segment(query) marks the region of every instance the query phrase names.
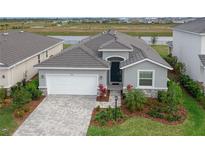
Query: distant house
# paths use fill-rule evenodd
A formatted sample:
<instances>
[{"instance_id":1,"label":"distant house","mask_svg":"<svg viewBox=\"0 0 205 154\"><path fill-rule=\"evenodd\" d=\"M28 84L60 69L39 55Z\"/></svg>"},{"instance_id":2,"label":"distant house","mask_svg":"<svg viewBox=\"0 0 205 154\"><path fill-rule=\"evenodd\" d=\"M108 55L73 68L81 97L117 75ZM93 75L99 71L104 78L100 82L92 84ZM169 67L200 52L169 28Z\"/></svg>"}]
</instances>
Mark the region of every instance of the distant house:
<instances>
[{"instance_id":1,"label":"distant house","mask_svg":"<svg viewBox=\"0 0 205 154\"><path fill-rule=\"evenodd\" d=\"M169 69L172 69L170 65L160 57L158 53L141 39L124 34L114 30L108 30L108 31L100 33L84 40L79 44L66 49L61 53L35 66L35 67L39 69L39 88L47 94L59 94L82 95L97 95L99 84L103 84L109 90L124 90L128 85L132 85L135 88L143 90L148 96L156 97L159 90L167 90L167 73Z\"/></svg>"},{"instance_id":2,"label":"distant house","mask_svg":"<svg viewBox=\"0 0 205 154\"><path fill-rule=\"evenodd\" d=\"M63 50L63 41L59 39L53 38L48 37L35 34L21 31L22 32L14 31L10 31L12 32L4 33L0 33L0 87L6 88L10 88L18 82L22 81L24 79L28 80L32 78L33 76L37 74L37 70L33 66L49 58L50 57L55 55Z\"/></svg>"},{"instance_id":3,"label":"distant house","mask_svg":"<svg viewBox=\"0 0 205 154\"><path fill-rule=\"evenodd\" d=\"M186 73L193 78L193 79L203 83L204 86L205 84L205 19L203 18L179 25L179 26L174 27L173 32L173 52L172 50L173 55L177 56L179 60L185 64L186 66Z\"/></svg>"}]
</instances>

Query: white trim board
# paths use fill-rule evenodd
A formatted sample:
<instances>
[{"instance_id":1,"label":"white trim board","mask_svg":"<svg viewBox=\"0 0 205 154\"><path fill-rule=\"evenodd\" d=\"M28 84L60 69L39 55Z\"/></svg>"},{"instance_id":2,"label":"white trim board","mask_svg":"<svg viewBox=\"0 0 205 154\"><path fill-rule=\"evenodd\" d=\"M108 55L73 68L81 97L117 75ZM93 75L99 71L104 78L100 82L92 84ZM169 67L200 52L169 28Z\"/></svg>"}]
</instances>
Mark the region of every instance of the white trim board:
<instances>
[{"instance_id":1,"label":"white trim board","mask_svg":"<svg viewBox=\"0 0 205 154\"><path fill-rule=\"evenodd\" d=\"M61 70L65 70L63 69L68 70L108 70L111 68L82 68L68 67L37 67L33 66L38 69L46 69L44 70L49 69L54 69L59 70L57 69Z\"/></svg>"},{"instance_id":2,"label":"white trim board","mask_svg":"<svg viewBox=\"0 0 205 154\"><path fill-rule=\"evenodd\" d=\"M50 94L48 80L49 76L56 76L56 77L60 76L75 77L73 78L78 77L95 77L96 81L96 88L95 86L96 90L96 94L97 96L97 91L99 83L99 75L97 74L51 74L47 73L49 74L45 74L46 78L46 82L47 92L48 96ZM82 95L80 93L78 94L74 94L77 95ZM77 84L79 84L79 87L80 85L79 81ZM89 93L88 95L90 95Z\"/></svg>"},{"instance_id":3,"label":"white trim board","mask_svg":"<svg viewBox=\"0 0 205 154\"><path fill-rule=\"evenodd\" d=\"M173 70L173 68L169 67L159 63L147 58L144 59L131 64L121 67L120 69L124 69L132 66L143 62L146 61L148 61L152 63L160 66L170 70Z\"/></svg>"},{"instance_id":4,"label":"white trim board","mask_svg":"<svg viewBox=\"0 0 205 154\"><path fill-rule=\"evenodd\" d=\"M116 55L112 55L105 58L105 59L107 62L109 58L116 58L114 57L118 58L122 58L124 62L126 59L126 58L122 56Z\"/></svg>"}]
</instances>

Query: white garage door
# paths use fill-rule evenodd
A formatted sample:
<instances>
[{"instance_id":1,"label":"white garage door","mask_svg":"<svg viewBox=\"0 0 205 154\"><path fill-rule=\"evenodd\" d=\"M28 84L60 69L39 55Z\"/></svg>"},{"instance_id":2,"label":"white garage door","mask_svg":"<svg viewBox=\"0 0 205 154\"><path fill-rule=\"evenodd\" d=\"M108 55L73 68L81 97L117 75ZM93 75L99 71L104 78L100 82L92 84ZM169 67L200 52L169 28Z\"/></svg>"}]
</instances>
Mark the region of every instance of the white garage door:
<instances>
[{"instance_id":1,"label":"white garage door","mask_svg":"<svg viewBox=\"0 0 205 154\"><path fill-rule=\"evenodd\" d=\"M46 75L47 84L47 88L48 94L61 94L80 95L97 95L97 82L98 78L97 75L84 75L86 74L78 75L69 75L65 74L67 75Z\"/></svg>"}]
</instances>

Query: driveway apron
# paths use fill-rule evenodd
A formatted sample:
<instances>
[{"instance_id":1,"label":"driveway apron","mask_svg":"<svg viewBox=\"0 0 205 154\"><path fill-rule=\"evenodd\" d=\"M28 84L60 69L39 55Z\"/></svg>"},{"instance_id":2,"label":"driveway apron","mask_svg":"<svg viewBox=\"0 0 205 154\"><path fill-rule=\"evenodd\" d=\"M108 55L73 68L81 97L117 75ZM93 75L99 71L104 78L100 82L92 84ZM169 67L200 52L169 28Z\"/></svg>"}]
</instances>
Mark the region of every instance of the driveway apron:
<instances>
[{"instance_id":1,"label":"driveway apron","mask_svg":"<svg viewBox=\"0 0 205 154\"><path fill-rule=\"evenodd\" d=\"M16 136L82 136L86 135L88 127L90 122L92 111L95 106L96 102L95 101L95 96L79 96L57 95L49 95L33 112L17 130L14 134Z\"/></svg>"}]
</instances>

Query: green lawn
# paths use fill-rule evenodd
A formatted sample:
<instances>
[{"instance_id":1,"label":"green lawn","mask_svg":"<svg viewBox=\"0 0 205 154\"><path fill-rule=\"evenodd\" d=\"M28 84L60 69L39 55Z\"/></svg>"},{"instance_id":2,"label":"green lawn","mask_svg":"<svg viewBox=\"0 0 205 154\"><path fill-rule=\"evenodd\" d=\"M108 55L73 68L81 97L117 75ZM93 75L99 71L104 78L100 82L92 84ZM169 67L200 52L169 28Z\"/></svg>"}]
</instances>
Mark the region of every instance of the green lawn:
<instances>
[{"instance_id":1,"label":"green lawn","mask_svg":"<svg viewBox=\"0 0 205 154\"><path fill-rule=\"evenodd\" d=\"M155 49L163 58L167 56L169 53L169 49L167 45L151 45L151 47Z\"/></svg>"},{"instance_id":2,"label":"green lawn","mask_svg":"<svg viewBox=\"0 0 205 154\"><path fill-rule=\"evenodd\" d=\"M63 44L63 49L65 49L71 46L71 44Z\"/></svg>"},{"instance_id":3,"label":"green lawn","mask_svg":"<svg viewBox=\"0 0 205 154\"><path fill-rule=\"evenodd\" d=\"M96 136L144 136L148 135L165 136L169 135L170 136L188 136L205 135L205 111L198 105L196 101L185 92L184 93L184 102L183 104L186 109L188 113L188 116L184 123L176 126L167 125L156 122L149 119L138 117L134 117L127 120L123 123L117 126L115 126L111 128L91 126L88 130L87 135Z\"/></svg>"},{"instance_id":4,"label":"green lawn","mask_svg":"<svg viewBox=\"0 0 205 154\"><path fill-rule=\"evenodd\" d=\"M13 116L13 111L12 107L3 107L5 108L1 108L0 111L0 136L3 135L10 135L15 131L18 126ZM4 131L2 130L7 129Z\"/></svg>"}]
</instances>

